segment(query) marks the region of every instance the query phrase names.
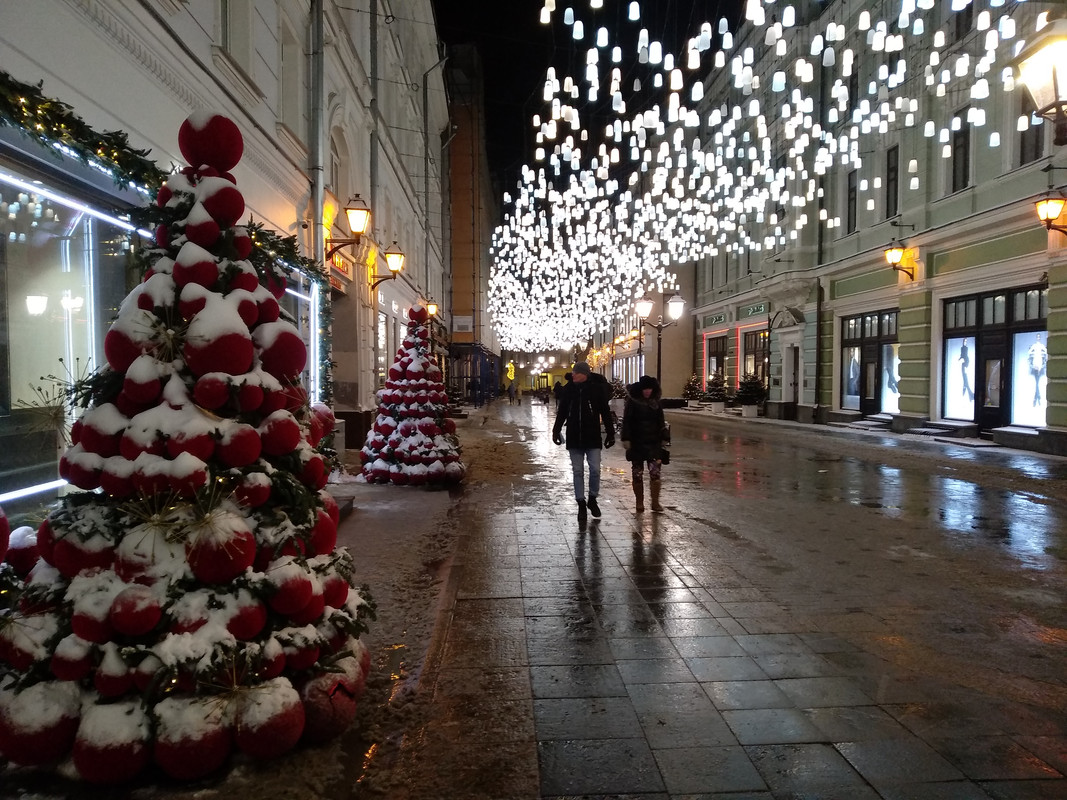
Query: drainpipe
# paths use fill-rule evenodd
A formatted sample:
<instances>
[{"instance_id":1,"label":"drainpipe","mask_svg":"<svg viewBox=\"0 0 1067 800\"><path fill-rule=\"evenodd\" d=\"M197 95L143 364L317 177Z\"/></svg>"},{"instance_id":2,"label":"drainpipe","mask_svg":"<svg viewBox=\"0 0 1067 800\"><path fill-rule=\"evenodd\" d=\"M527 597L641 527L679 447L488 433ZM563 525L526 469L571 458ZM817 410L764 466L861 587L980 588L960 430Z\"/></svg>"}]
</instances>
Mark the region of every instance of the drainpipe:
<instances>
[{"instance_id":1,"label":"drainpipe","mask_svg":"<svg viewBox=\"0 0 1067 800\"><path fill-rule=\"evenodd\" d=\"M311 7L312 58L311 69L311 97L310 168L312 179L311 215L312 219L312 255L317 262L324 262L324 245L325 235L323 213L325 185L324 176L324 127L323 120L325 96L324 67L324 13L323 0L312 0ZM322 386L317 382L312 392L317 401ZM329 302L329 292L320 302ZM314 329L310 334L316 338L319 333ZM330 266L324 265L327 272Z\"/></svg>"},{"instance_id":2,"label":"drainpipe","mask_svg":"<svg viewBox=\"0 0 1067 800\"><path fill-rule=\"evenodd\" d=\"M430 158L429 154L428 85L428 76L436 68L446 63L449 57L445 56L439 60L423 73L422 88L423 145L424 153L423 177L424 225L424 268L425 274L424 285L429 292L430 284L430 245L431 241L430 224L429 193L430 182L429 177Z\"/></svg>"}]
</instances>

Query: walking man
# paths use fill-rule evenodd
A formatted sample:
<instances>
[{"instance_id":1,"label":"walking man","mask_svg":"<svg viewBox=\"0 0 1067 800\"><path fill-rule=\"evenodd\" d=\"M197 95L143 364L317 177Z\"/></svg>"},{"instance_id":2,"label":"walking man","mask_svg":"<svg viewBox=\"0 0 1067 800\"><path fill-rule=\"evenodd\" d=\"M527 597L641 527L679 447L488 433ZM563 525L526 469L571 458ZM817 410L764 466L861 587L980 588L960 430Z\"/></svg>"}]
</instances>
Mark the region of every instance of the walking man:
<instances>
[{"instance_id":1,"label":"walking man","mask_svg":"<svg viewBox=\"0 0 1067 800\"><path fill-rule=\"evenodd\" d=\"M597 502L601 473L601 449L613 447L615 440L608 400L607 383L603 376L593 375L588 362L578 362L572 370L572 380L561 390L553 432L553 443L564 444L562 432L566 423L566 446L572 463L574 492L578 507L578 522L586 521L587 511L595 518L602 516ZM588 501L586 497L584 475L586 462L589 470ZM602 440L601 424L605 434Z\"/></svg>"}]
</instances>

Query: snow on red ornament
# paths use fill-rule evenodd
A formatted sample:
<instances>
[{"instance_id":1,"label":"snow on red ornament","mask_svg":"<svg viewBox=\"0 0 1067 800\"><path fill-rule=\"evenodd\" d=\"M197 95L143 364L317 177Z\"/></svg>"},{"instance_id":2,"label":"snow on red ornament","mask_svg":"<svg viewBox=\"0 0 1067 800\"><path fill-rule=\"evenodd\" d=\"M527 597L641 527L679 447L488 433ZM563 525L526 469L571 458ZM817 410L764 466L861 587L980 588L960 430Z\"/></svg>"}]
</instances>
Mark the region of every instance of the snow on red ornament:
<instances>
[{"instance_id":1,"label":"snow on red ornament","mask_svg":"<svg viewBox=\"0 0 1067 800\"><path fill-rule=\"evenodd\" d=\"M305 726L302 740L312 744L319 744L335 738L346 730L354 720L357 708L357 699L355 683L349 674L329 672L315 677L303 684L300 693L304 704L305 716Z\"/></svg>"},{"instance_id":2,"label":"snow on red ornament","mask_svg":"<svg viewBox=\"0 0 1067 800\"><path fill-rule=\"evenodd\" d=\"M193 389L193 398L197 405L209 410L215 410L225 405L229 398L229 385L228 376L223 373L207 373L198 378Z\"/></svg>"},{"instance_id":3,"label":"snow on red ornament","mask_svg":"<svg viewBox=\"0 0 1067 800\"><path fill-rule=\"evenodd\" d=\"M137 776L149 763L149 722L139 700L87 705L82 715L72 750L73 764L79 775L87 782L104 785L114 785L128 782Z\"/></svg>"},{"instance_id":4,"label":"snow on red ornament","mask_svg":"<svg viewBox=\"0 0 1067 800\"><path fill-rule=\"evenodd\" d=\"M243 507L254 508L260 506L267 502L270 498L272 485L270 477L264 473L257 472L244 475L238 483L235 489L235 498Z\"/></svg>"},{"instance_id":5,"label":"snow on red ornament","mask_svg":"<svg viewBox=\"0 0 1067 800\"><path fill-rule=\"evenodd\" d=\"M209 697L166 697L155 706L154 713L157 723L153 754L153 761L171 778L186 781L198 779L214 773L225 764L233 749L233 733L226 716L224 705Z\"/></svg>"},{"instance_id":6,"label":"snow on red ornament","mask_svg":"<svg viewBox=\"0 0 1067 800\"><path fill-rule=\"evenodd\" d=\"M348 597L351 588L348 582L339 575L333 574L326 577L323 581L323 597L326 606L333 608L342 608Z\"/></svg>"},{"instance_id":7,"label":"snow on red ornament","mask_svg":"<svg viewBox=\"0 0 1067 800\"><path fill-rule=\"evenodd\" d=\"M10 533L9 542L4 560L14 569L16 576L24 580L38 560L39 554L36 531L30 526L21 526Z\"/></svg>"},{"instance_id":8,"label":"snow on red ornament","mask_svg":"<svg viewBox=\"0 0 1067 800\"><path fill-rule=\"evenodd\" d=\"M81 710L81 689L76 683L65 681L41 681L18 691L10 687L0 688L0 755L13 763L28 766L38 766L57 762L70 752L78 728Z\"/></svg>"},{"instance_id":9,"label":"snow on red ornament","mask_svg":"<svg viewBox=\"0 0 1067 800\"><path fill-rule=\"evenodd\" d=\"M197 196L199 201L220 227L224 229L232 227L243 215L245 208L245 201L242 194L232 182L220 177L204 177L197 186Z\"/></svg>"},{"instance_id":10,"label":"snow on red ornament","mask_svg":"<svg viewBox=\"0 0 1067 800\"><path fill-rule=\"evenodd\" d=\"M259 685L255 690L240 693L236 701L235 720L235 743L241 751L256 759L271 759L279 757L293 748L299 740L303 732L305 721L304 708L299 695L287 679L278 677Z\"/></svg>"},{"instance_id":11,"label":"snow on red ornament","mask_svg":"<svg viewBox=\"0 0 1067 800\"><path fill-rule=\"evenodd\" d=\"M183 356L191 371L198 376L213 372L221 372L233 375L244 374L251 366L253 355L253 343L247 332L237 331L220 332L215 335L195 335L193 325L210 311L210 307L198 313L190 324L190 332L183 349Z\"/></svg>"},{"instance_id":12,"label":"snow on red ornament","mask_svg":"<svg viewBox=\"0 0 1067 800\"><path fill-rule=\"evenodd\" d=\"M93 666L93 648L91 644L72 633L60 640L53 654L49 663L50 670L55 677L62 681L79 681L88 676Z\"/></svg>"},{"instance_id":13,"label":"snow on red ornament","mask_svg":"<svg viewBox=\"0 0 1067 800\"><path fill-rule=\"evenodd\" d=\"M218 224L200 203L195 203L185 219L184 235L190 243L206 248L213 247L220 237L221 230Z\"/></svg>"},{"instance_id":14,"label":"snow on red ornament","mask_svg":"<svg viewBox=\"0 0 1067 800\"><path fill-rule=\"evenodd\" d=\"M176 286L182 287L192 283L210 289L218 280L219 274L217 260L208 250L190 240L183 244L176 257L173 269L173 279Z\"/></svg>"},{"instance_id":15,"label":"snow on red ornament","mask_svg":"<svg viewBox=\"0 0 1067 800\"><path fill-rule=\"evenodd\" d=\"M279 456L292 452L298 445L302 437L302 431L296 419L288 410L278 410L266 417L258 430L261 436L263 452L268 455Z\"/></svg>"},{"instance_id":16,"label":"snow on red ornament","mask_svg":"<svg viewBox=\"0 0 1067 800\"><path fill-rule=\"evenodd\" d=\"M307 349L296 328L286 321L280 320L259 325L253 333L253 340L257 349L262 367L268 373L280 379L294 377L302 371L306 363Z\"/></svg>"},{"instance_id":17,"label":"snow on red ornament","mask_svg":"<svg viewBox=\"0 0 1067 800\"><path fill-rule=\"evenodd\" d=\"M179 128L178 141L180 151L188 163L194 167L205 165L212 167L220 173L230 171L240 160L243 153L243 137L237 125L227 117L208 111L199 111L190 115Z\"/></svg>"},{"instance_id":18,"label":"snow on red ornament","mask_svg":"<svg viewBox=\"0 0 1067 800\"><path fill-rule=\"evenodd\" d=\"M290 557L287 556L272 562L266 571L268 580L274 590L268 601L271 608L281 614L288 616L297 612L307 604L313 593L313 584L306 570Z\"/></svg>"},{"instance_id":19,"label":"snow on red ornament","mask_svg":"<svg viewBox=\"0 0 1067 800\"><path fill-rule=\"evenodd\" d=\"M220 430L220 438L216 446L215 457L227 467L242 467L253 463L260 457L262 447L260 437L256 430L250 426L242 423L233 423Z\"/></svg>"},{"instance_id":20,"label":"snow on red ornament","mask_svg":"<svg viewBox=\"0 0 1067 800\"><path fill-rule=\"evenodd\" d=\"M429 317L428 309L420 305L415 305L409 311L409 316L412 321L422 324L426 322Z\"/></svg>"},{"instance_id":21,"label":"snow on red ornament","mask_svg":"<svg viewBox=\"0 0 1067 800\"><path fill-rule=\"evenodd\" d=\"M243 516L233 511L216 510L206 517L198 526L194 527L186 545L189 564L196 579L204 583L215 584L228 583L243 573L253 564L256 552L255 538Z\"/></svg>"},{"instance_id":22,"label":"snow on red ornament","mask_svg":"<svg viewBox=\"0 0 1067 800\"><path fill-rule=\"evenodd\" d=\"M156 627L162 618L162 611L159 599L154 591L146 586L135 584L122 590L113 600L109 614L109 622L118 633L128 636L141 636L148 633Z\"/></svg>"},{"instance_id":23,"label":"snow on red ornament","mask_svg":"<svg viewBox=\"0 0 1067 800\"><path fill-rule=\"evenodd\" d=\"M227 630L238 640L245 641L255 638L263 629L267 621L267 610L265 605L246 590L242 590L239 596L238 604L226 625Z\"/></svg>"},{"instance_id":24,"label":"snow on red ornament","mask_svg":"<svg viewBox=\"0 0 1067 800\"><path fill-rule=\"evenodd\" d=\"M313 581L313 591L310 598L303 608L290 615L290 621L297 626L302 626L314 623L321 618L325 609L325 601L321 585ZM287 650L287 662L293 669L306 668L295 666ZM315 657L308 666L318 660L318 652Z\"/></svg>"},{"instance_id":25,"label":"snow on red ornament","mask_svg":"<svg viewBox=\"0 0 1067 800\"><path fill-rule=\"evenodd\" d=\"M232 263L228 272L229 276L227 291L243 290L251 293L255 293L262 288L259 283L259 276L252 264L244 260L240 260Z\"/></svg>"},{"instance_id":26,"label":"snow on red ornament","mask_svg":"<svg viewBox=\"0 0 1067 800\"><path fill-rule=\"evenodd\" d=\"M244 260L249 256L252 250L253 244L252 240L246 228L240 226L232 228L233 238L233 244L238 260Z\"/></svg>"},{"instance_id":27,"label":"snow on red ornament","mask_svg":"<svg viewBox=\"0 0 1067 800\"><path fill-rule=\"evenodd\" d=\"M335 527L339 525L340 519L340 509L338 503L331 493L322 489L319 493L319 497L323 504L325 510L334 522Z\"/></svg>"}]
</instances>

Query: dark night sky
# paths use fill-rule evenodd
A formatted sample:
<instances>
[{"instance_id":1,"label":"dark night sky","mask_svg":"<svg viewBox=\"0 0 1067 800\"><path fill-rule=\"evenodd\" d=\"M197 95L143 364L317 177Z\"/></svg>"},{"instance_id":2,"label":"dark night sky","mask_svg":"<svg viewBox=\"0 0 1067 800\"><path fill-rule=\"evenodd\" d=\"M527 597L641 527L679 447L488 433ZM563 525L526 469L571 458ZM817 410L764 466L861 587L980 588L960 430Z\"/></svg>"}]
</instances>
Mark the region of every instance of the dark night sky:
<instances>
[{"instance_id":1,"label":"dark night sky","mask_svg":"<svg viewBox=\"0 0 1067 800\"><path fill-rule=\"evenodd\" d=\"M642 19L639 24L626 20L628 0L605 0L605 8L591 12L588 0L558 0L551 27L540 24L539 16L545 0L434 0L439 34L445 44L475 42L481 55L486 74L486 98L488 122L488 152L491 168L508 190L513 186L522 165L531 161L534 145L530 117L543 111L541 96L547 66L555 65L561 78L568 73L579 79L584 69L586 50L592 46L596 28L603 25L611 31L611 45L620 44L624 52L624 77L628 62L636 64L634 49L638 29L648 27L651 38L660 40L666 48L683 58L685 41L699 32L701 22L708 21L716 29L719 17L726 16L736 30L739 0L641 0ZM569 27L563 24L563 9L574 6L577 17L585 22L586 38L575 43Z\"/></svg>"}]
</instances>

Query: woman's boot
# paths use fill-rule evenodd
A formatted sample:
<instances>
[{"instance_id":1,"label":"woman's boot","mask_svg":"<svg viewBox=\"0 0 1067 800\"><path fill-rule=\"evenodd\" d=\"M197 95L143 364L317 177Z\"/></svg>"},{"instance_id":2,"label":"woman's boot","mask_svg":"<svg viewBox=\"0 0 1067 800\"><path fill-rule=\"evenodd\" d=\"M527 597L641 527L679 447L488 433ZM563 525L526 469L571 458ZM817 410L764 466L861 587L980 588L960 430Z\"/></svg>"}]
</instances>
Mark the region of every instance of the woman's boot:
<instances>
[{"instance_id":1,"label":"woman's boot","mask_svg":"<svg viewBox=\"0 0 1067 800\"><path fill-rule=\"evenodd\" d=\"M650 479L651 508L653 512L661 512L664 510L660 503L661 478L655 477Z\"/></svg>"},{"instance_id":2,"label":"woman's boot","mask_svg":"<svg viewBox=\"0 0 1067 800\"><path fill-rule=\"evenodd\" d=\"M644 492L643 475L639 475L634 477L633 478L633 489L636 500L636 512L640 513L644 511L643 498Z\"/></svg>"}]
</instances>

